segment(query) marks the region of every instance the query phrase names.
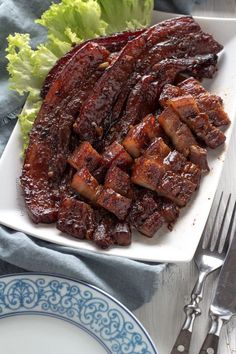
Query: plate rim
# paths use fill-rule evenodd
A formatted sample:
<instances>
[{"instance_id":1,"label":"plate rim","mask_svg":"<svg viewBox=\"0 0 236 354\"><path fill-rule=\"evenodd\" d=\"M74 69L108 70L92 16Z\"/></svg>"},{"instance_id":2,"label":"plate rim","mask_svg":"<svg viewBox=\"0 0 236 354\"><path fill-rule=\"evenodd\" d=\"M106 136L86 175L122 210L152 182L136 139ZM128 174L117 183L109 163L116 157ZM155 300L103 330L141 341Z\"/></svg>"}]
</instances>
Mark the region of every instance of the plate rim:
<instances>
[{"instance_id":1,"label":"plate rim","mask_svg":"<svg viewBox=\"0 0 236 354\"><path fill-rule=\"evenodd\" d=\"M169 12L158 10L153 10L153 12L157 14L157 13L162 14L164 15L162 16L172 16L176 17L181 16L186 16L186 17L190 16L194 18L195 19L205 20L222 21L231 21L236 22L236 17L227 17L209 16L203 16L187 14L183 14L177 13Z\"/></svg>"},{"instance_id":2,"label":"plate rim","mask_svg":"<svg viewBox=\"0 0 236 354\"><path fill-rule=\"evenodd\" d=\"M116 304L124 312L132 319L141 331L143 333L144 337L150 345L153 351L154 352L150 354L159 354L155 344L150 335L144 326L132 312L121 302L107 292L94 285L82 280L79 280L75 278L57 273L46 272L26 271L28 272L11 273L0 275L0 281L6 278L10 278L14 279L22 277L27 278L27 277L31 278L35 276L49 277L54 279L68 280L66 281L77 283L89 288L107 298L112 302ZM62 319L76 326L75 321L70 321L59 315L54 315L50 313L46 314L46 312L42 313L37 311L39 315L52 317ZM12 312L5 315L0 315L0 320L5 318L17 316L22 315L23 313L16 313ZM33 314L34 311L29 310L25 311L24 315L28 315ZM81 329L86 331L86 329L76 325ZM97 335L92 337L97 339ZM99 342L104 348L104 344ZM87 332L92 335L88 330Z\"/></svg>"}]
</instances>

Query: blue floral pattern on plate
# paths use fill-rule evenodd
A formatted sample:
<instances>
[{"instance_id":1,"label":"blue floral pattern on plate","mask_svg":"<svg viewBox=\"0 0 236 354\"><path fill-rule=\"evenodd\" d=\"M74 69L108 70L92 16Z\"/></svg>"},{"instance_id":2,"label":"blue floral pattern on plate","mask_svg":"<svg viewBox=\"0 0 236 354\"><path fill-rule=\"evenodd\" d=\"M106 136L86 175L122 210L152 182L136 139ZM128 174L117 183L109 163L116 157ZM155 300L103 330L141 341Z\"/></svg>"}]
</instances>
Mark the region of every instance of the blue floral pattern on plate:
<instances>
[{"instance_id":1,"label":"blue floral pattern on plate","mask_svg":"<svg viewBox=\"0 0 236 354\"><path fill-rule=\"evenodd\" d=\"M7 316L18 315L22 313L37 313L55 316L73 323L92 335L100 342L101 342L108 352L114 354L158 354L150 338L144 329L131 313L131 312L109 295L98 289L86 283L74 281L70 279L51 275L24 274L4 277L0 277L0 319Z\"/></svg>"}]
</instances>

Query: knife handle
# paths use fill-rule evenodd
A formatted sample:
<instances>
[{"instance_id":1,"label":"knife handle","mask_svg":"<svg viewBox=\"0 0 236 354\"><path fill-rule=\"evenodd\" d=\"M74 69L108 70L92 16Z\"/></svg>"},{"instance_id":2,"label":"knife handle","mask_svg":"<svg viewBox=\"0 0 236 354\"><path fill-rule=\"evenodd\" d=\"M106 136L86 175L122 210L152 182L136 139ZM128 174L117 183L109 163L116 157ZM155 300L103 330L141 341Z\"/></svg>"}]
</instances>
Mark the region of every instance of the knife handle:
<instances>
[{"instance_id":1,"label":"knife handle","mask_svg":"<svg viewBox=\"0 0 236 354\"><path fill-rule=\"evenodd\" d=\"M209 331L205 339L199 354L209 354L207 353L213 354L217 354L220 333L223 325L227 321L220 316L216 315L211 312L210 311L211 322L211 326Z\"/></svg>"},{"instance_id":2,"label":"knife handle","mask_svg":"<svg viewBox=\"0 0 236 354\"><path fill-rule=\"evenodd\" d=\"M198 304L200 300L198 297L192 295L192 298L191 303L185 306L184 310L186 314L186 318L181 330L177 338L173 348L171 352L171 354L176 354L180 353L187 354L189 353L191 339L192 335L192 331L195 320L197 316L201 314L201 310L198 306Z\"/></svg>"},{"instance_id":3,"label":"knife handle","mask_svg":"<svg viewBox=\"0 0 236 354\"><path fill-rule=\"evenodd\" d=\"M199 354L217 354L218 348L219 336L218 336L214 334L208 333L208 335L207 335L200 351Z\"/></svg>"}]
</instances>

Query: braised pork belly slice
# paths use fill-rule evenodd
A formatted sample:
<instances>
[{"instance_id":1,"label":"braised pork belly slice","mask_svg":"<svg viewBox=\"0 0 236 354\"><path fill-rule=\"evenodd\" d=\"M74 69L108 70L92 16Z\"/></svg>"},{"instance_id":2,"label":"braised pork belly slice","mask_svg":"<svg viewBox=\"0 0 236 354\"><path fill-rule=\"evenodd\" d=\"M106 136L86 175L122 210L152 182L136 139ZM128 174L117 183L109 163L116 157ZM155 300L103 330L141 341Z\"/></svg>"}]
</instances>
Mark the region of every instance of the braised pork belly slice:
<instances>
[{"instance_id":1,"label":"braised pork belly slice","mask_svg":"<svg viewBox=\"0 0 236 354\"><path fill-rule=\"evenodd\" d=\"M99 191L99 185L97 181L91 174L88 169L84 168L81 168L80 170L76 172L72 179L71 186L72 188L82 196L93 202L96 202Z\"/></svg>"},{"instance_id":2,"label":"braised pork belly slice","mask_svg":"<svg viewBox=\"0 0 236 354\"><path fill-rule=\"evenodd\" d=\"M105 249L109 247L114 243L111 232L111 228L113 227L113 220L110 216L106 215L100 220L100 221L97 225L94 231L93 236L93 242L98 246L101 248Z\"/></svg>"},{"instance_id":3,"label":"braised pork belly slice","mask_svg":"<svg viewBox=\"0 0 236 354\"><path fill-rule=\"evenodd\" d=\"M143 234L148 237L153 237L154 234L163 226L164 220L164 219L159 212L160 211L155 211L137 228L139 232Z\"/></svg>"},{"instance_id":4,"label":"braised pork belly slice","mask_svg":"<svg viewBox=\"0 0 236 354\"><path fill-rule=\"evenodd\" d=\"M102 156L104 160L107 167L108 168L113 165L114 165L123 169L129 169L133 163L133 159L132 158L124 148L122 145L117 142L115 142L108 146L104 151Z\"/></svg>"},{"instance_id":5,"label":"braised pork belly slice","mask_svg":"<svg viewBox=\"0 0 236 354\"><path fill-rule=\"evenodd\" d=\"M151 140L157 136L158 134L158 127L155 116L153 115L149 115L143 119L142 122L135 126L130 129L127 135L123 141L122 144L131 156L135 158L140 156L142 152L142 151L146 146L150 144Z\"/></svg>"},{"instance_id":6,"label":"braised pork belly slice","mask_svg":"<svg viewBox=\"0 0 236 354\"><path fill-rule=\"evenodd\" d=\"M115 244L117 244L121 246L128 246L131 244L132 236L130 225L126 222L122 222L120 221L115 223L111 231L112 232L112 236Z\"/></svg>"},{"instance_id":7,"label":"braised pork belly slice","mask_svg":"<svg viewBox=\"0 0 236 354\"><path fill-rule=\"evenodd\" d=\"M117 193L113 190L109 188L105 188L103 187L100 191L96 201L98 205L102 207L107 210L113 214L120 220L124 220L126 217L128 213L131 203L131 199L125 197Z\"/></svg>"},{"instance_id":8,"label":"braised pork belly slice","mask_svg":"<svg viewBox=\"0 0 236 354\"><path fill-rule=\"evenodd\" d=\"M186 96L188 95L177 98L171 99L168 104L177 112L181 120L188 125L188 126L194 133L197 137L204 141L206 145L213 149L217 148L219 146L225 142L225 135L217 128L210 123L207 113L200 113L197 106L195 101L191 95Z\"/></svg>"},{"instance_id":9,"label":"braised pork belly slice","mask_svg":"<svg viewBox=\"0 0 236 354\"><path fill-rule=\"evenodd\" d=\"M170 138L175 148L180 152L186 157L189 155L189 148L191 145L195 145L197 144L196 140L190 130L185 124L181 122L178 116L174 111L173 109L169 108L165 108L161 114L159 115L158 120L159 123L165 132Z\"/></svg>"},{"instance_id":10,"label":"braised pork belly slice","mask_svg":"<svg viewBox=\"0 0 236 354\"><path fill-rule=\"evenodd\" d=\"M224 110L222 103L222 99L218 96L211 94L201 85L199 81L192 77L191 77L181 82L178 86L182 89L189 94L190 94L196 99L198 107L200 112L208 114L210 120L213 125L218 126L228 125L231 122L227 114Z\"/></svg>"},{"instance_id":11,"label":"braised pork belly slice","mask_svg":"<svg viewBox=\"0 0 236 354\"><path fill-rule=\"evenodd\" d=\"M68 163L76 169L78 170L83 167L85 167L91 172L95 171L102 163L102 158L100 154L95 150L89 142L82 142L74 151L70 157L68 159Z\"/></svg>"},{"instance_id":12,"label":"braised pork belly slice","mask_svg":"<svg viewBox=\"0 0 236 354\"><path fill-rule=\"evenodd\" d=\"M61 231L80 239L91 239L96 225L95 220L94 212L92 208L87 204L81 201L71 198L67 197L62 200L59 210L58 215L57 228Z\"/></svg>"},{"instance_id":13,"label":"braised pork belly slice","mask_svg":"<svg viewBox=\"0 0 236 354\"><path fill-rule=\"evenodd\" d=\"M120 194L129 198L131 198L132 194L131 184L130 177L129 175L118 167L116 166L111 166L108 170L106 174L104 185L105 188L110 188L114 190L116 192Z\"/></svg>"},{"instance_id":14,"label":"braised pork belly slice","mask_svg":"<svg viewBox=\"0 0 236 354\"><path fill-rule=\"evenodd\" d=\"M141 158L136 159L132 170L131 181L135 184L140 186L151 190L156 191L160 182L166 171L166 167L163 165L162 161L158 161L157 159L151 159L143 157L139 157Z\"/></svg>"},{"instance_id":15,"label":"braised pork belly slice","mask_svg":"<svg viewBox=\"0 0 236 354\"><path fill-rule=\"evenodd\" d=\"M174 150L169 153L164 159L163 163L169 167L174 173L176 173L185 178L188 179L197 186L199 186L201 177L201 169L196 165L190 161L189 161L181 154L178 151Z\"/></svg>"},{"instance_id":16,"label":"braised pork belly slice","mask_svg":"<svg viewBox=\"0 0 236 354\"><path fill-rule=\"evenodd\" d=\"M135 189L135 198L133 201L129 215L129 220L132 226L134 226L138 231L147 236L151 237L161 228L164 223L167 223L169 228L171 229L173 224L177 219L179 215L179 208L176 204L169 200L163 197L157 196L158 195L154 192L143 189Z\"/></svg>"},{"instance_id":17,"label":"braised pork belly slice","mask_svg":"<svg viewBox=\"0 0 236 354\"><path fill-rule=\"evenodd\" d=\"M225 139L225 135L217 128L211 123L207 114L205 113L201 113L199 109L196 101L192 95L185 94L181 88L170 85L165 85L168 87L164 87L162 95L160 102L164 107L171 107L178 115L182 122L186 123L186 124L197 137L204 141L206 145L213 149L224 143Z\"/></svg>"},{"instance_id":18,"label":"braised pork belly slice","mask_svg":"<svg viewBox=\"0 0 236 354\"><path fill-rule=\"evenodd\" d=\"M181 207L185 206L189 201L194 191L196 190L197 186L192 182L188 179L184 177L179 175L168 169L167 165L162 162L155 159L150 159L142 157L136 160L134 165L131 179L133 183L151 190L156 191L160 195L165 197L171 200L175 203Z\"/></svg>"},{"instance_id":19,"label":"braised pork belly slice","mask_svg":"<svg viewBox=\"0 0 236 354\"><path fill-rule=\"evenodd\" d=\"M189 154L188 159L193 163L198 166L200 167L203 172L207 172L210 170L208 165L207 158L207 154L206 149L201 147L197 145L193 145L189 147Z\"/></svg>"},{"instance_id":20,"label":"braised pork belly slice","mask_svg":"<svg viewBox=\"0 0 236 354\"><path fill-rule=\"evenodd\" d=\"M114 244L122 246L127 246L131 244L132 235L130 226L127 222L123 221L119 221L116 217L109 213L103 215L101 219L98 223L93 235L93 242L98 246L104 249L109 247Z\"/></svg>"},{"instance_id":21,"label":"braised pork belly slice","mask_svg":"<svg viewBox=\"0 0 236 354\"><path fill-rule=\"evenodd\" d=\"M158 121L161 126L167 135L171 140L175 148L192 162L200 167L204 171L208 171L209 169L207 162L207 153L206 149L198 147L196 140L188 126L179 119L179 117L172 108L168 107L163 110L163 112L158 116ZM192 148L194 145L194 160L192 160ZM199 157L197 156L199 153Z\"/></svg>"},{"instance_id":22,"label":"braised pork belly slice","mask_svg":"<svg viewBox=\"0 0 236 354\"><path fill-rule=\"evenodd\" d=\"M155 159L163 159L163 163L165 167L169 170L171 170L176 173L183 177L188 179L192 182L198 186L200 182L201 176L201 171L199 167L186 159L182 154L175 150L172 151L169 147L160 136L153 141L153 142L146 150L142 156L145 157Z\"/></svg>"},{"instance_id":23,"label":"braised pork belly slice","mask_svg":"<svg viewBox=\"0 0 236 354\"><path fill-rule=\"evenodd\" d=\"M189 180L180 176L175 173L171 171L167 171L162 178L159 185L157 189L158 194L163 196L171 200L179 206L182 207L186 206L186 205L190 200L193 194L196 189L196 184L193 183Z\"/></svg>"},{"instance_id":24,"label":"braised pork belly slice","mask_svg":"<svg viewBox=\"0 0 236 354\"><path fill-rule=\"evenodd\" d=\"M177 86L170 84L166 84L163 88L163 89L159 98L159 102L163 108L168 106L168 101L171 99L185 95L186 93L184 90Z\"/></svg>"},{"instance_id":25,"label":"braised pork belly slice","mask_svg":"<svg viewBox=\"0 0 236 354\"><path fill-rule=\"evenodd\" d=\"M171 151L171 150L167 144L164 141L162 137L158 137L153 140L153 141L144 152L143 156L146 157L152 157L154 158L158 156L160 158L165 158Z\"/></svg>"},{"instance_id":26,"label":"braised pork belly slice","mask_svg":"<svg viewBox=\"0 0 236 354\"><path fill-rule=\"evenodd\" d=\"M150 191L140 190L142 191L138 191L135 199L132 204L129 215L129 220L132 225L141 233L148 237L152 237L161 227L165 221L164 217L161 215L159 206L155 199L154 194Z\"/></svg>"},{"instance_id":27,"label":"braised pork belly slice","mask_svg":"<svg viewBox=\"0 0 236 354\"><path fill-rule=\"evenodd\" d=\"M164 217L165 221L168 225L169 229L172 229L172 225L174 224L177 219L179 215L179 207L174 203L170 200L166 198L158 197L158 201L161 215Z\"/></svg>"}]
</instances>

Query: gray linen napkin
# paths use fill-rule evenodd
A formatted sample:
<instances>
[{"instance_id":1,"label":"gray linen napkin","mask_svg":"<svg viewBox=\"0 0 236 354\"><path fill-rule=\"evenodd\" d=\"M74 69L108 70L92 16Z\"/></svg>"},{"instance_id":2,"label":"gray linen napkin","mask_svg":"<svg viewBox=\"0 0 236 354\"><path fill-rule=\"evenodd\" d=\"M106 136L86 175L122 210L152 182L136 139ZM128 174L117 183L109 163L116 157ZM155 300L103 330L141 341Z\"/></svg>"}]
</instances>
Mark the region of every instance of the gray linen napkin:
<instances>
[{"instance_id":1,"label":"gray linen napkin","mask_svg":"<svg viewBox=\"0 0 236 354\"><path fill-rule=\"evenodd\" d=\"M14 273L24 271L48 272L62 274L91 283L110 293L132 310L137 308L150 300L160 282L160 274L166 266L161 264L151 264L130 260L125 258L115 257L59 246L32 238L21 232L17 232L8 228L0 226L0 274ZM17 114L24 103L25 98L19 96L8 89L5 53L6 39L9 33L20 32L27 32L31 34L33 48L45 38L45 33L40 26L35 25L33 20L39 17L41 13L47 9L52 0L0 0L0 126L0 156L15 124ZM192 1L185 0L179 1L168 1L158 0L157 4L161 10L185 13L189 11Z\"/></svg>"}]
</instances>

